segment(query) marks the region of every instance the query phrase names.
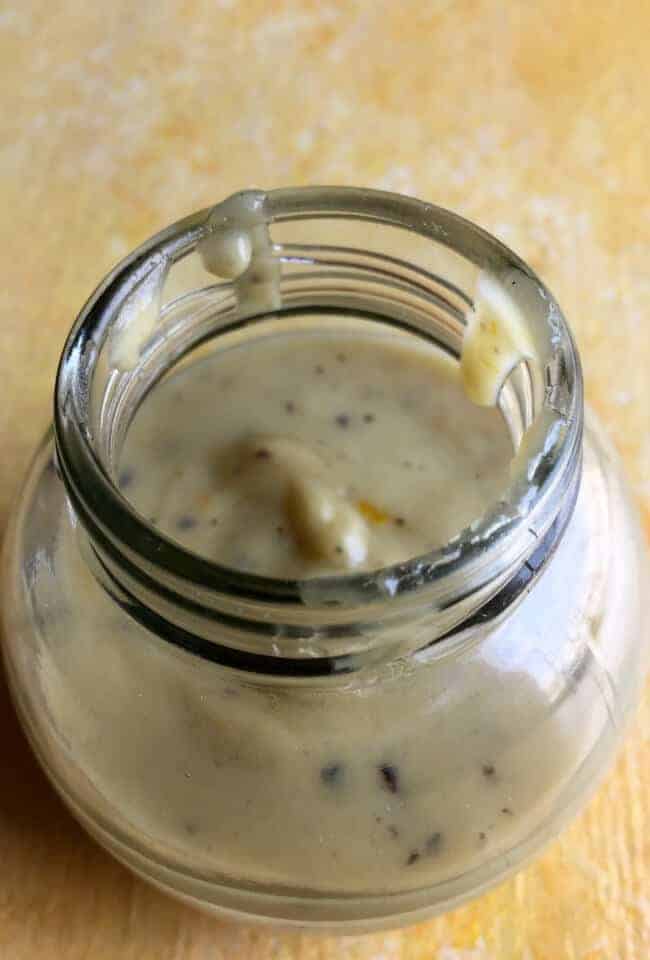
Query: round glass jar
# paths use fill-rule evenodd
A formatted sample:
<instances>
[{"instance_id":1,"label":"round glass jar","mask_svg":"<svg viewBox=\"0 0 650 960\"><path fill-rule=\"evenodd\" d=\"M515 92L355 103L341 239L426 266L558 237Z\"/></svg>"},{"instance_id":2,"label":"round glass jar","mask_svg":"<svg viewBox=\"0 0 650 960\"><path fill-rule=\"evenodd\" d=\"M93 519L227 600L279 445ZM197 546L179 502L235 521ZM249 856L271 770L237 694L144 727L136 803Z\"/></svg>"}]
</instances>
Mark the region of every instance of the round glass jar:
<instances>
[{"instance_id":1,"label":"round glass jar","mask_svg":"<svg viewBox=\"0 0 650 960\"><path fill-rule=\"evenodd\" d=\"M242 194L266 248L260 296L242 297L235 281L218 282L207 270L203 244L232 208L233 199L168 227L120 263L85 305L65 344L56 385L53 428L37 453L6 538L4 578L5 656L14 702L41 765L74 814L100 843L144 878L198 906L251 920L352 931L403 924L451 908L515 871L574 815L604 772L639 693L648 651L645 554L642 536L615 458L594 423L583 425L582 382L577 352L557 303L529 267L487 233L447 211L398 195L358 189L308 188ZM329 314L342 325L360 320L405 331L459 360L480 276L489 275L515 306L535 353L512 367L497 395L514 449L510 486L495 505L439 551L372 572L290 582L227 569L185 549L138 514L118 488L120 450L140 404L165 376L220 348L234 335L253 346L271 319L318 325Z\"/></svg>"}]
</instances>

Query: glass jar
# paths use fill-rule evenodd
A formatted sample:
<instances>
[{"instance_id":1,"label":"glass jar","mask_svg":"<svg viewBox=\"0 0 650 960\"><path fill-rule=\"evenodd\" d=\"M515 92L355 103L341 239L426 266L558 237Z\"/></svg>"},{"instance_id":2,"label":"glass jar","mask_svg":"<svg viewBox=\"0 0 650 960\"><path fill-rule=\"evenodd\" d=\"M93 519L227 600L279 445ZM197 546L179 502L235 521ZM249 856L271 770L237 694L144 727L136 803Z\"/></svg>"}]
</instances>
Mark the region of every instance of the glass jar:
<instances>
[{"instance_id":1,"label":"glass jar","mask_svg":"<svg viewBox=\"0 0 650 960\"><path fill-rule=\"evenodd\" d=\"M246 300L231 281L215 282L199 252L228 207L198 213L162 231L119 264L84 306L63 350L55 391L54 425L36 455L6 539L4 580L5 654L10 684L22 722L43 768L76 817L115 856L154 884L201 907L243 918L349 931L399 925L453 907L515 871L575 814L607 767L638 695L648 652L645 555L640 530L615 457L593 421L583 428L582 383L577 352L557 303L529 267L491 236L451 213L409 198L369 190L304 188L243 195L265 232L266 294ZM225 568L184 549L137 514L118 487L118 462L125 436L142 400L162 378L238 336L253 347L271 317L293 325L364 320L409 332L458 359L479 276L489 274L517 307L535 356L514 366L501 386L498 400L515 448L510 487L492 508L439 551L371 573L297 581L276 580Z\"/></svg>"}]
</instances>

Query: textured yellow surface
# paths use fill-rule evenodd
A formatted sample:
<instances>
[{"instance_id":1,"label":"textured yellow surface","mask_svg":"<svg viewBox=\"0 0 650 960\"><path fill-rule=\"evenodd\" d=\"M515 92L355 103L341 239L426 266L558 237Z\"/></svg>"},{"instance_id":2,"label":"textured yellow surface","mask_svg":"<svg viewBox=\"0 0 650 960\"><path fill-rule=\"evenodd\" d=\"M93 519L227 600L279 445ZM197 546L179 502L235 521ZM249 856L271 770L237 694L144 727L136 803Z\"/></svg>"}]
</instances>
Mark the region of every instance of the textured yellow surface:
<instances>
[{"instance_id":1,"label":"textured yellow surface","mask_svg":"<svg viewBox=\"0 0 650 960\"><path fill-rule=\"evenodd\" d=\"M62 339L78 307L110 265L133 245L168 222L244 186L319 182L365 184L411 193L456 209L495 232L537 268L562 302L582 348L588 395L617 442L650 528L650 275L649 6L646 0L357 0L291 0L182 0L172 1L12 0L0 4L0 161L2 281L0 288L0 523L49 414L52 379ZM272 960L647 960L650 956L650 707L647 697L615 770L580 819L531 867L475 904L408 931L347 940L279 934L216 922L167 900L126 873L86 839L47 787L21 737L3 688L0 694L0 960Z\"/></svg>"}]
</instances>

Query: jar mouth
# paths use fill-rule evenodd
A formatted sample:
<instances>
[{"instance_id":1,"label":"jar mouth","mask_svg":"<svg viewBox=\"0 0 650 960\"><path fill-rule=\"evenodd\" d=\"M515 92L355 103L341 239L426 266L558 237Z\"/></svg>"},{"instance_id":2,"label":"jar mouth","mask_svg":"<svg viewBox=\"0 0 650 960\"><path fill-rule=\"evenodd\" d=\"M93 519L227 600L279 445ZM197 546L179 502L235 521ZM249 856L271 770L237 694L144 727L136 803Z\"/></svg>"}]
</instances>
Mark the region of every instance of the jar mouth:
<instances>
[{"instance_id":1,"label":"jar mouth","mask_svg":"<svg viewBox=\"0 0 650 960\"><path fill-rule=\"evenodd\" d=\"M433 266L358 248L318 243L322 249L343 251L337 263L344 287L349 266L344 251L382 260L384 272L393 270L392 288L400 291L396 301L379 308L383 321L430 335L418 318L423 302L462 323L473 302L471 289L437 272L436 257L451 257L456 273L486 271L511 287L535 343L539 393L536 404L527 389L518 440L523 436L508 490L487 512L445 545L426 554L378 570L302 580L279 579L229 568L193 553L149 524L119 491L113 467L125 423L118 424L129 392L124 383L138 381L138 367L127 373L112 369L107 354L111 337L133 295L155 275L187 259L211 230L211 210L203 210L160 231L116 266L83 307L64 346L56 381L54 418L57 455L68 494L106 569L125 571L135 596L140 586L169 593L169 601L243 620L267 623L271 606L289 630L302 635L318 610L325 615L324 633L331 637L372 615L390 618L408 607L449 612L440 630L466 615L468 598L476 605L497 591L530 554L556 518L568 488L578 480L582 430L582 381L579 360L568 326L556 301L532 270L509 249L479 227L449 211L412 198L381 191L342 187L306 187L274 190L263 195L263 210L281 263L293 264L310 259L304 244L294 242L307 227L318 238L362 224L364 230L396 230L427 258L431 252ZM188 291L163 307L168 338L174 345L174 362L217 333L210 310L196 323L189 339L173 314L192 292ZM232 298L232 285L211 283L202 290L222 303L221 331L261 321L268 312L241 314ZM305 301L305 282L290 274L279 314ZM526 393L516 370L508 385L514 410L518 391ZM446 333L439 323L438 345L453 350L455 332ZM152 385L164 370L153 362L140 379ZM345 309L345 297L330 293L327 308ZM414 308L404 292L410 283L423 299ZM319 301L312 281L312 304Z\"/></svg>"}]
</instances>

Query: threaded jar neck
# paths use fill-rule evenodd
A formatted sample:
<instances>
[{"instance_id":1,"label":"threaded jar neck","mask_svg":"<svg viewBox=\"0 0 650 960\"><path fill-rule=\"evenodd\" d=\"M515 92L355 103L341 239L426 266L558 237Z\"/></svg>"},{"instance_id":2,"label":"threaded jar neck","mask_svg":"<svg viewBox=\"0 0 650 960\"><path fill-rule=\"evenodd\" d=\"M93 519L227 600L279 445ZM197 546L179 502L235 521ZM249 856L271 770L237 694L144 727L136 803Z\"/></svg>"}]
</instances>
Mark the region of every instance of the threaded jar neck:
<instances>
[{"instance_id":1,"label":"threaded jar neck","mask_svg":"<svg viewBox=\"0 0 650 960\"><path fill-rule=\"evenodd\" d=\"M410 198L364 189L318 187L249 192L174 224L142 245L115 268L84 306L64 346L55 389L55 433L58 458L68 495L86 534L97 576L120 604L161 636L209 659L270 674L317 675L351 669L374 658L417 649L458 630L501 595L501 614L517 594L512 588L528 564L534 574L539 557L550 555L569 516L579 483L582 433L582 380L577 352L558 304L529 267L494 238L455 214ZM193 553L160 532L138 514L117 488L117 465L126 432L143 399L159 380L196 353L234 334L255 339L270 319L290 322L314 313L368 320L411 333L460 359L482 276L516 312L523 336L531 347L525 359L513 366L499 385L498 402L510 431L515 451L510 485L487 511L441 549L383 569L350 575L291 581L259 576L221 566ZM251 240L234 235L234 263L257 249L268 275L268 291L260 298L244 296L237 279L218 281L206 268L205 245L218 229L233 231L231 219L243 200Z\"/></svg>"}]
</instances>

